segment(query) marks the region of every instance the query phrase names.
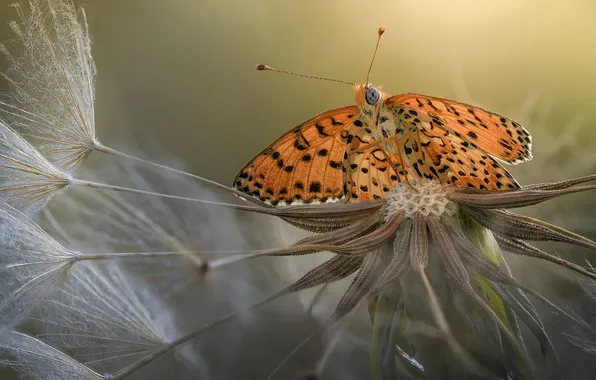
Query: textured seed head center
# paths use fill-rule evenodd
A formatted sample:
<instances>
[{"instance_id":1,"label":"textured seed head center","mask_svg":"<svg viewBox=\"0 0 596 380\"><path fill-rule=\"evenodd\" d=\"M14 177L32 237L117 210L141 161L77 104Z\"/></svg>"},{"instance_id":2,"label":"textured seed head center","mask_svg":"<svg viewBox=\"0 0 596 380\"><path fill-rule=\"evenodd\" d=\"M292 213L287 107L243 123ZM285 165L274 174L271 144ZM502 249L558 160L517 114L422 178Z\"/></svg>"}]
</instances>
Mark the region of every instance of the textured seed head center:
<instances>
[{"instance_id":1,"label":"textured seed head center","mask_svg":"<svg viewBox=\"0 0 596 380\"><path fill-rule=\"evenodd\" d=\"M386 194L387 209L385 218L387 218L396 213L401 211L405 212L408 218L419 212L426 217L430 215L439 217L445 214L452 216L457 212L457 205L447 197L448 191L448 186L429 179L414 179L409 182L409 184L404 182L396 184L394 188Z\"/></svg>"}]
</instances>

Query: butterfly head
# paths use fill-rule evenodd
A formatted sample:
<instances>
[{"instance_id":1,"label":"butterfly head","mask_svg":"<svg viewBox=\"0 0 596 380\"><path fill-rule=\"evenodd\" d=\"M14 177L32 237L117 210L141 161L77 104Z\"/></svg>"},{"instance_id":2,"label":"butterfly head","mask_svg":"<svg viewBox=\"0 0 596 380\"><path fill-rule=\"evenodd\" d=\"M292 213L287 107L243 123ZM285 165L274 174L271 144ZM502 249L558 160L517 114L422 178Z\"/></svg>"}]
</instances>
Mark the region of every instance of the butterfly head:
<instances>
[{"instance_id":1,"label":"butterfly head","mask_svg":"<svg viewBox=\"0 0 596 380\"><path fill-rule=\"evenodd\" d=\"M381 94L380 90L375 87L371 86L370 87L366 87L365 94L364 93L365 100L368 105L372 105L374 106L378 104L380 102L381 98Z\"/></svg>"},{"instance_id":2,"label":"butterfly head","mask_svg":"<svg viewBox=\"0 0 596 380\"><path fill-rule=\"evenodd\" d=\"M356 103L362 111L363 110L369 108L375 109L386 99L386 95L379 86L374 86L370 84L360 84L354 87L354 98Z\"/></svg>"}]
</instances>

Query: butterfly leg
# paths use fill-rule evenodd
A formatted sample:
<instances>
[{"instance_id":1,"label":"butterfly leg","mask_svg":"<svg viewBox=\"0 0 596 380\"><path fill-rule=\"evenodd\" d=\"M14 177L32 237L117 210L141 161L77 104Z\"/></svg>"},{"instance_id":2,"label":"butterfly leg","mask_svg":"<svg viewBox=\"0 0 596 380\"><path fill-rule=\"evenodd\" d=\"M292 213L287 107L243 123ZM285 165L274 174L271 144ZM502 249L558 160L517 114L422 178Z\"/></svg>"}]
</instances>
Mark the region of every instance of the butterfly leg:
<instances>
[{"instance_id":1,"label":"butterfly leg","mask_svg":"<svg viewBox=\"0 0 596 380\"><path fill-rule=\"evenodd\" d=\"M407 173L405 176L404 180L402 181L400 173L400 171L398 168L398 163L402 168L404 173L406 173L406 169L399 145L397 146L398 152L398 156L399 162L395 163L389 156L384 149L380 148L379 148L381 152L385 157L395 172L399 182L405 182L409 185L408 186L415 190L412 186L407 179Z\"/></svg>"},{"instance_id":2,"label":"butterfly leg","mask_svg":"<svg viewBox=\"0 0 596 380\"><path fill-rule=\"evenodd\" d=\"M371 143L363 145L360 145L358 148L351 151L351 154L355 154L358 153L363 152L373 147L379 147L379 143L378 143L374 142L376 143Z\"/></svg>"},{"instance_id":3,"label":"butterfly leg","mask_svg":"<svg viewBox=\"0 0 596 380\"><path fill-rule=\"evenodd\" d=\"M403 151L401 148L400 141L405 139L398 140L395 136L389 139L393 141L396 146L398 158L399 160L398 164L391 159L384 149L380 149L382 153L386 158L392 167L395 172L399 182L406 182L407 184L412 190L417 191L410 183L407 178L407 171L404 159L403 158ZM405 177L402 181L402 175L400 175L400 171L398 168L400 164Z\"/></svg>"},{"instance_id":4,"label":"butterfly leg","mask_svg":"<svg viewBox=\"0 0 596 380\"><path fill-rule=\"evenodd\" d=\"M351 157L356 154L361 154L367 150L373 147L377 147L381 148L378 143L360 144L356 145L353 143L346 146L343 164L342 166L345 174L344 185L345 203L348 203L352 196L353 192L353 187L355 184L352 177L352 170L350 162Z\"/></svg>"},{"instance_id":5,"label":"butterfly leg","mask_svg":"<svg viewBox=\"0 0 596 380\"><path fill-rule=\"evenodd\" d=\"M344 179L344 183L345 203L348 203L352 196L353 192L353 188L355 184L352 177L351 157L357 154L361 154L366 151L374 147L377 147L383 151L382 147L379 146L379 143L373 142L375 143L360 144L355 138L351 144L347 144L344 156L343 165L342 165L345 175Z\"/></svg>"},{"instance_id":6,"label":"butterfly leg","mask_svg":"<svg viewBox=\"0 0 596 380\"><path fill-rule=\"evenodd\" d=\"M344 203L348 203L351 198L352 190L352 172L349 164L351 155L355 153L351 148L350 143L346 147L342 169L346 175L343 186L344 187L345 199Z\"/></svg>"},{"instance_id":7,"label":"butterfly leg","mask_svg":"<svg viewBox=\"0 0 596 380\"><path fill-rule=\"evenodd\" d=\"M405 181L408 185L413 191L417 192L417 189L413 187L409 180L408 182L407 175L407 173L405 163L405 161L403 157L403 151L399 142L397 142L396 145L397 145L398 155L400 162L404 171L406 175L406 177ZM398 175L399 178L399 172L397 175Z\"/></svg>"},{"instance_id":8,"label":"butterfly leg","mask_svg":"<svg viewBox=\"0 0 596 380\"><path fill-rule=\"evenodd\" d=\"M422 151L422 144L420 134L420 129L417 127L416 129L417 141L419 145L419 149L421 149L422 159L424 160L426 159L425 154L423 149Z\"/></svg>"},{"instance_id":9,"label":"butterfly leg","mask_svg":"<svg viewBox=\"0 0 596 380\"><path fill-rule=\"evenodd\" d=\"M407 179L407 168L405 162L409 160L404 159L404 152L403 147L412 134L414 130L410 129L403 137L399 138L396 136L390 138L395 145L397 152L398 157L403 170L406 174L406 178L404 182L406 182L411 189L417 192L417 188L416 190ZM394 169L399 179L399 173L395 167ZM416 128L417 134L420 131ZM419 135L418 138L419 140ZM401 178L400 181L401 183Z\"/></svg>"}]
</instances>

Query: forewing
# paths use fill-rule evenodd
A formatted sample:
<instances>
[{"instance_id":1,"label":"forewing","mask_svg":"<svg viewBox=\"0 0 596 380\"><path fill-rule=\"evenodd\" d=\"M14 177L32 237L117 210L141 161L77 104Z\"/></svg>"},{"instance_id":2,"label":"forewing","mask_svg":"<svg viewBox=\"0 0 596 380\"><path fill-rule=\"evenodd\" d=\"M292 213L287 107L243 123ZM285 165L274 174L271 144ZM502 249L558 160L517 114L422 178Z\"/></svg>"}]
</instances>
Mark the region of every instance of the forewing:
<instances>
[{"instance_id":1,"label":"forewing","mask_svg":"<svg viewBox=\"0 0 596 380\"><path fill-rule=\"evenodd\" d=\"M349 131L353 121L359 112L357 106L349 106L326 112L299 125L283 135L249 162L235 178L234 187L241 191L273 204L285 204L300 201L308 203L314 201L323 202L340 199L343 195L342 165Z\"/></svg>"},{"instance_id":2,"label":"forewing","mask_svg":"<svg viewBox=\"0 0 596 380\"><path fill-rule=\"evenodd\" d=\"M439 128L449 132L459 139L464 140L498 159L511 164L531 160L531 136L519 123L497 114L466 104L450 100L415 94L403 94L388 98L385 102L385 107L405 121L411 121L415 119L431 127Z\"/></svg>"}]
</instances>

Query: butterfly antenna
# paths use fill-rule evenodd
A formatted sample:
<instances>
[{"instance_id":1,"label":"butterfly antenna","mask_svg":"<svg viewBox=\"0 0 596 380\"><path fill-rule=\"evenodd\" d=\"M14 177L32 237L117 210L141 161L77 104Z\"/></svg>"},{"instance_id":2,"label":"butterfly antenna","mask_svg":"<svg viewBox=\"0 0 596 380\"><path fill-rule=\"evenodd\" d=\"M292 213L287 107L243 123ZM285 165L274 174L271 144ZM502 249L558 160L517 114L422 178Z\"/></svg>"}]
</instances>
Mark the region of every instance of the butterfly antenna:
<instances>
[{"instance_id":1,"label":"butterfly antenna","mask_svg":"<svg viewBox=\"0 0 596 380\"><path fill-rule=\"evenodd\" d=\"M378 30L378 37L373 56L369 66L369 68L367 73L366 82L365 82L368 86L370 73L375 59L378 49L381 38L381 37L385 31L385 27L380 27Z\"/></svg>"},{"instance_id":2,"label":"butterfly antenna","mask_svg":"<svg viewBox=\"0 0 596 380\"><path fill-rule=\"evenodd\" d=\"M334 82L347 84L355 86L356 84L352 82L341 80L323 77L312 76L308 75L294 73L289 71L282 70L273 68L267 65L263 64L259 64L257 65L256 66L256 70L263 71L272 71L281 73L288 74L301 77L313 79L329 81Z\"/></svg>"}]
</instances>

